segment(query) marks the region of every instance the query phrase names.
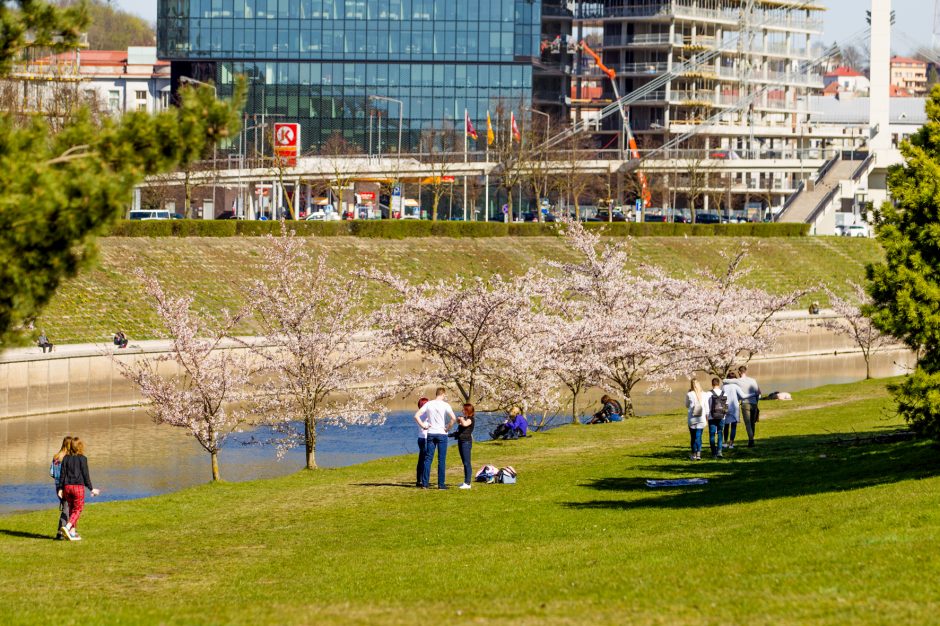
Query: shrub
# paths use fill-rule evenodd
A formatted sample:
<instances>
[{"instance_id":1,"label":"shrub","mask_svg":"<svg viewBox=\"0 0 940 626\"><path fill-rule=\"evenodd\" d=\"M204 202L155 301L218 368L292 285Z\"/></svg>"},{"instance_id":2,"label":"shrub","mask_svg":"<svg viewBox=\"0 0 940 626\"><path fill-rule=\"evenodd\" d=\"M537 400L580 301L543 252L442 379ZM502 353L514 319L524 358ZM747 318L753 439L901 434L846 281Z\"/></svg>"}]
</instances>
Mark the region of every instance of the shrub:
<instances>
[{"instance_id":1,"label":"shrub","mask_svg":"<svg viewBox=\"0 0 940 626\"><path fill-rule=\"evenodd\" d=\"M428 237L432 235L432 222L423 220L355 220L349 223L351 234L358 237L394 239L401 239L415 237Z\"/></svg>"},{"instance_id":2,"label":"shrub","mask_svg":"<svg viewBox=\"0 0 940 626\"><path fill-rule=\"evenodd\" d=\"M530 223L514 223L508 225L508 232L509 236L520 237L549 236L558 236L559 232L558 225L551 223L543 223L534 222Z\"/></svg>"},{"instance_id":3,"label":"shrub","mask_svg":"<svg viewBox=\"0 0 940 626\"><path fill-rule=\"evenodd\" d=\"M506 237L509 233L509 228L507 224L496 222L432 222L431 230L432 236L462 238Z\"/></svg>"},{"instance_id":4,"label":"shrub","mask_svg":"<svg viewBox=\"0 0 940 626\"><path fill-rule=\"evenodd\" d=\"M236 235L236 220L172 220L172 225L173 235L181 237L231 237Z\"/></svg>"}]
</instances>

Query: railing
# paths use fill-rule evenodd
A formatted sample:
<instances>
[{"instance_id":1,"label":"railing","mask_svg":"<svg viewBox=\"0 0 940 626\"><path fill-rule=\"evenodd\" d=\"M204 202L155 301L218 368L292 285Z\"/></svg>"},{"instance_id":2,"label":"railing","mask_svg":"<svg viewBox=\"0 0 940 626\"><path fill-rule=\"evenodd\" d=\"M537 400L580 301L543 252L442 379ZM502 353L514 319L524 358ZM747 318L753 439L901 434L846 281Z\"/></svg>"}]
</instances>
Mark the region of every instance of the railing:
<instances>
[{"instance_id":1,"label":"railing","mask_svg":"<svg viewBox=\"0 0 940 626\"><path fill-rule=\"evenodd\" d=\"M804 222L811 224L815 222L819 215L823 213L827 207L831 205L835 197L840 191L842 185L836 184L830 191L816 206Z\"/></svg>"},{"instance_id":2,"label":"railing","mask_svg":"<svg viewBox=\"0 0 940 626\"><path fill-rule=\"evenodd\" d=\"M669 97L669 101L677 103L688 102L700 102L715 103L715 92L710 90L689 91L685 90L672 90Z\"/></svg>"},{"instance_id":3,"label":"railing","mask_svg":"<svg viewBox=\"0 0 940 626\"><path fill-rule=\"evenodd\" d=\"M814 184L818 184L835 165L841 158L841 153L836 153L830 160L826 162L824 166L819 170L814 180Z\"/></svg>"},{"instance_id":4,"label":"railing","mask_svg":"<svg viewBox=\"0 0 940 626\"><path fill-rule=\"evenodd\" d=\"M805 181L801 181L795 192L788 197L780 211L777 213L777 217L783 216L790 206L792 205L805 189Z\"/></svg>"},{"instance_id":5,"label":"railing","mask_svg":"<svg viewBox=\"0 0 940 626\"><path fill-rule=\"evenodd\" d=\"M649 62L645 63L641 62L624 64L618 68L617 67L618 73L629 74L657 74L667 71L668 67L668 62Z\"/></svg>"},{"instance_id":6,"label":"railing","mask_svg":"<svg viewBox=\"0 0 940 626\"><path fill-rule=\"evenodd\" d=\"M863 174L867 171L869 167L876 157L874 153L868 155L855 171L853 172L852 179L854 182L858 182Z\"/></svg>"}]
</instances>

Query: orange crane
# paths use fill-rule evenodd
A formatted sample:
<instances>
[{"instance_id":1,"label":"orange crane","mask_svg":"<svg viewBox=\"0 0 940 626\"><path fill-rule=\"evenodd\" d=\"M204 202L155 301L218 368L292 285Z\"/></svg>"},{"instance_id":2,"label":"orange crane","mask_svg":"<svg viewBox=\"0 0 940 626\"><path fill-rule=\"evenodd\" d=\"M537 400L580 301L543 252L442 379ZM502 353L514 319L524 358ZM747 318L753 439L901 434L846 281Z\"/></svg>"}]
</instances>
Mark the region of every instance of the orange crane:
<instances>
[{"instance_id":1,"label":"orange crane","mask_svg":"<svg viewBox=\"0 0 940 626\"><path fill-rule=\"evenodd\" d=\"M595 62L598 68L610 79L614 93L615 100L619 103L621 99L617 85L616 78L616 72L612 69L607 67L602 61L599 55L589 47L589 45L582 39L579 43L580 49L591 57ZM627 114L622 104L619 107L626 135L631 158L639 161L640 155L635 138L630 127ZM641 171L637 171L637 176L640 182L642 190L641 194L644 208L650 206L651 202L651 196L646 177Z\"/></svg>"}]
</instances>

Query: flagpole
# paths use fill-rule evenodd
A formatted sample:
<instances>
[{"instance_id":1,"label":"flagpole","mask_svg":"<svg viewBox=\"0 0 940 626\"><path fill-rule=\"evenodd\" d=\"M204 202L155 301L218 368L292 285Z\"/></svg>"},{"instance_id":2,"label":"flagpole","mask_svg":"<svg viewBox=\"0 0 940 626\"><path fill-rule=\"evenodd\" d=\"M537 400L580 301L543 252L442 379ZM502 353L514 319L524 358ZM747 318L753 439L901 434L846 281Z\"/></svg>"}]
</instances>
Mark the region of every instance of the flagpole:
<instances>
[{"instance_id":1,"label":"flagpole","mask_svg":"<svg viewBox=\"0 0 940 626\"><path fill-rule=\"evenodd\" d=\"M465 108L465 120L464 143L465 170L463 180L463 221L468 222L468 216L467 199L468 195L467 180L467 169L466 165L468 162L468 134L469 130L468 125L469 118L468 109Z\"/></svg>"}]
</instances>

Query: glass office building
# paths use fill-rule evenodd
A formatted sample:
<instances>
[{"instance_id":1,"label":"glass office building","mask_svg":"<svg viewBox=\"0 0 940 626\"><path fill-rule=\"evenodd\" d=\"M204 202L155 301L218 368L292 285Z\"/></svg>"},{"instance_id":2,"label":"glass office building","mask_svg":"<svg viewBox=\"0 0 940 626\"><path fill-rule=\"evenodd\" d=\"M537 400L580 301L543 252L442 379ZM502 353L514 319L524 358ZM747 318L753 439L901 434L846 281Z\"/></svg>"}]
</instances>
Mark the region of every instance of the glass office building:
<instances>
[{"instance_id":1,"label":"glass office building","mask_svg":"<svg viewBox=\"0 0 940 626\"><path fill-rule=\"evenodd\" d=\"M160 59L171 60L175 87L182 76L215 82L223 96L231 92L235 76L244 74L251 85L247 113L275 115L278 120L301 122L305 149L320 145L336 132L365 148L372 128L373 142L378 142L380 120L386 152L398 128L397 104L368 100L370 94L403 100L405 150L413 148L422 129L451 126L462 129L465 108L478 128L485 127L486 111L494 111L498 102L517 111L531 102L533 64L539 56L541 0L158 0L158 47Z\"/></svg>"}]
</instances>

